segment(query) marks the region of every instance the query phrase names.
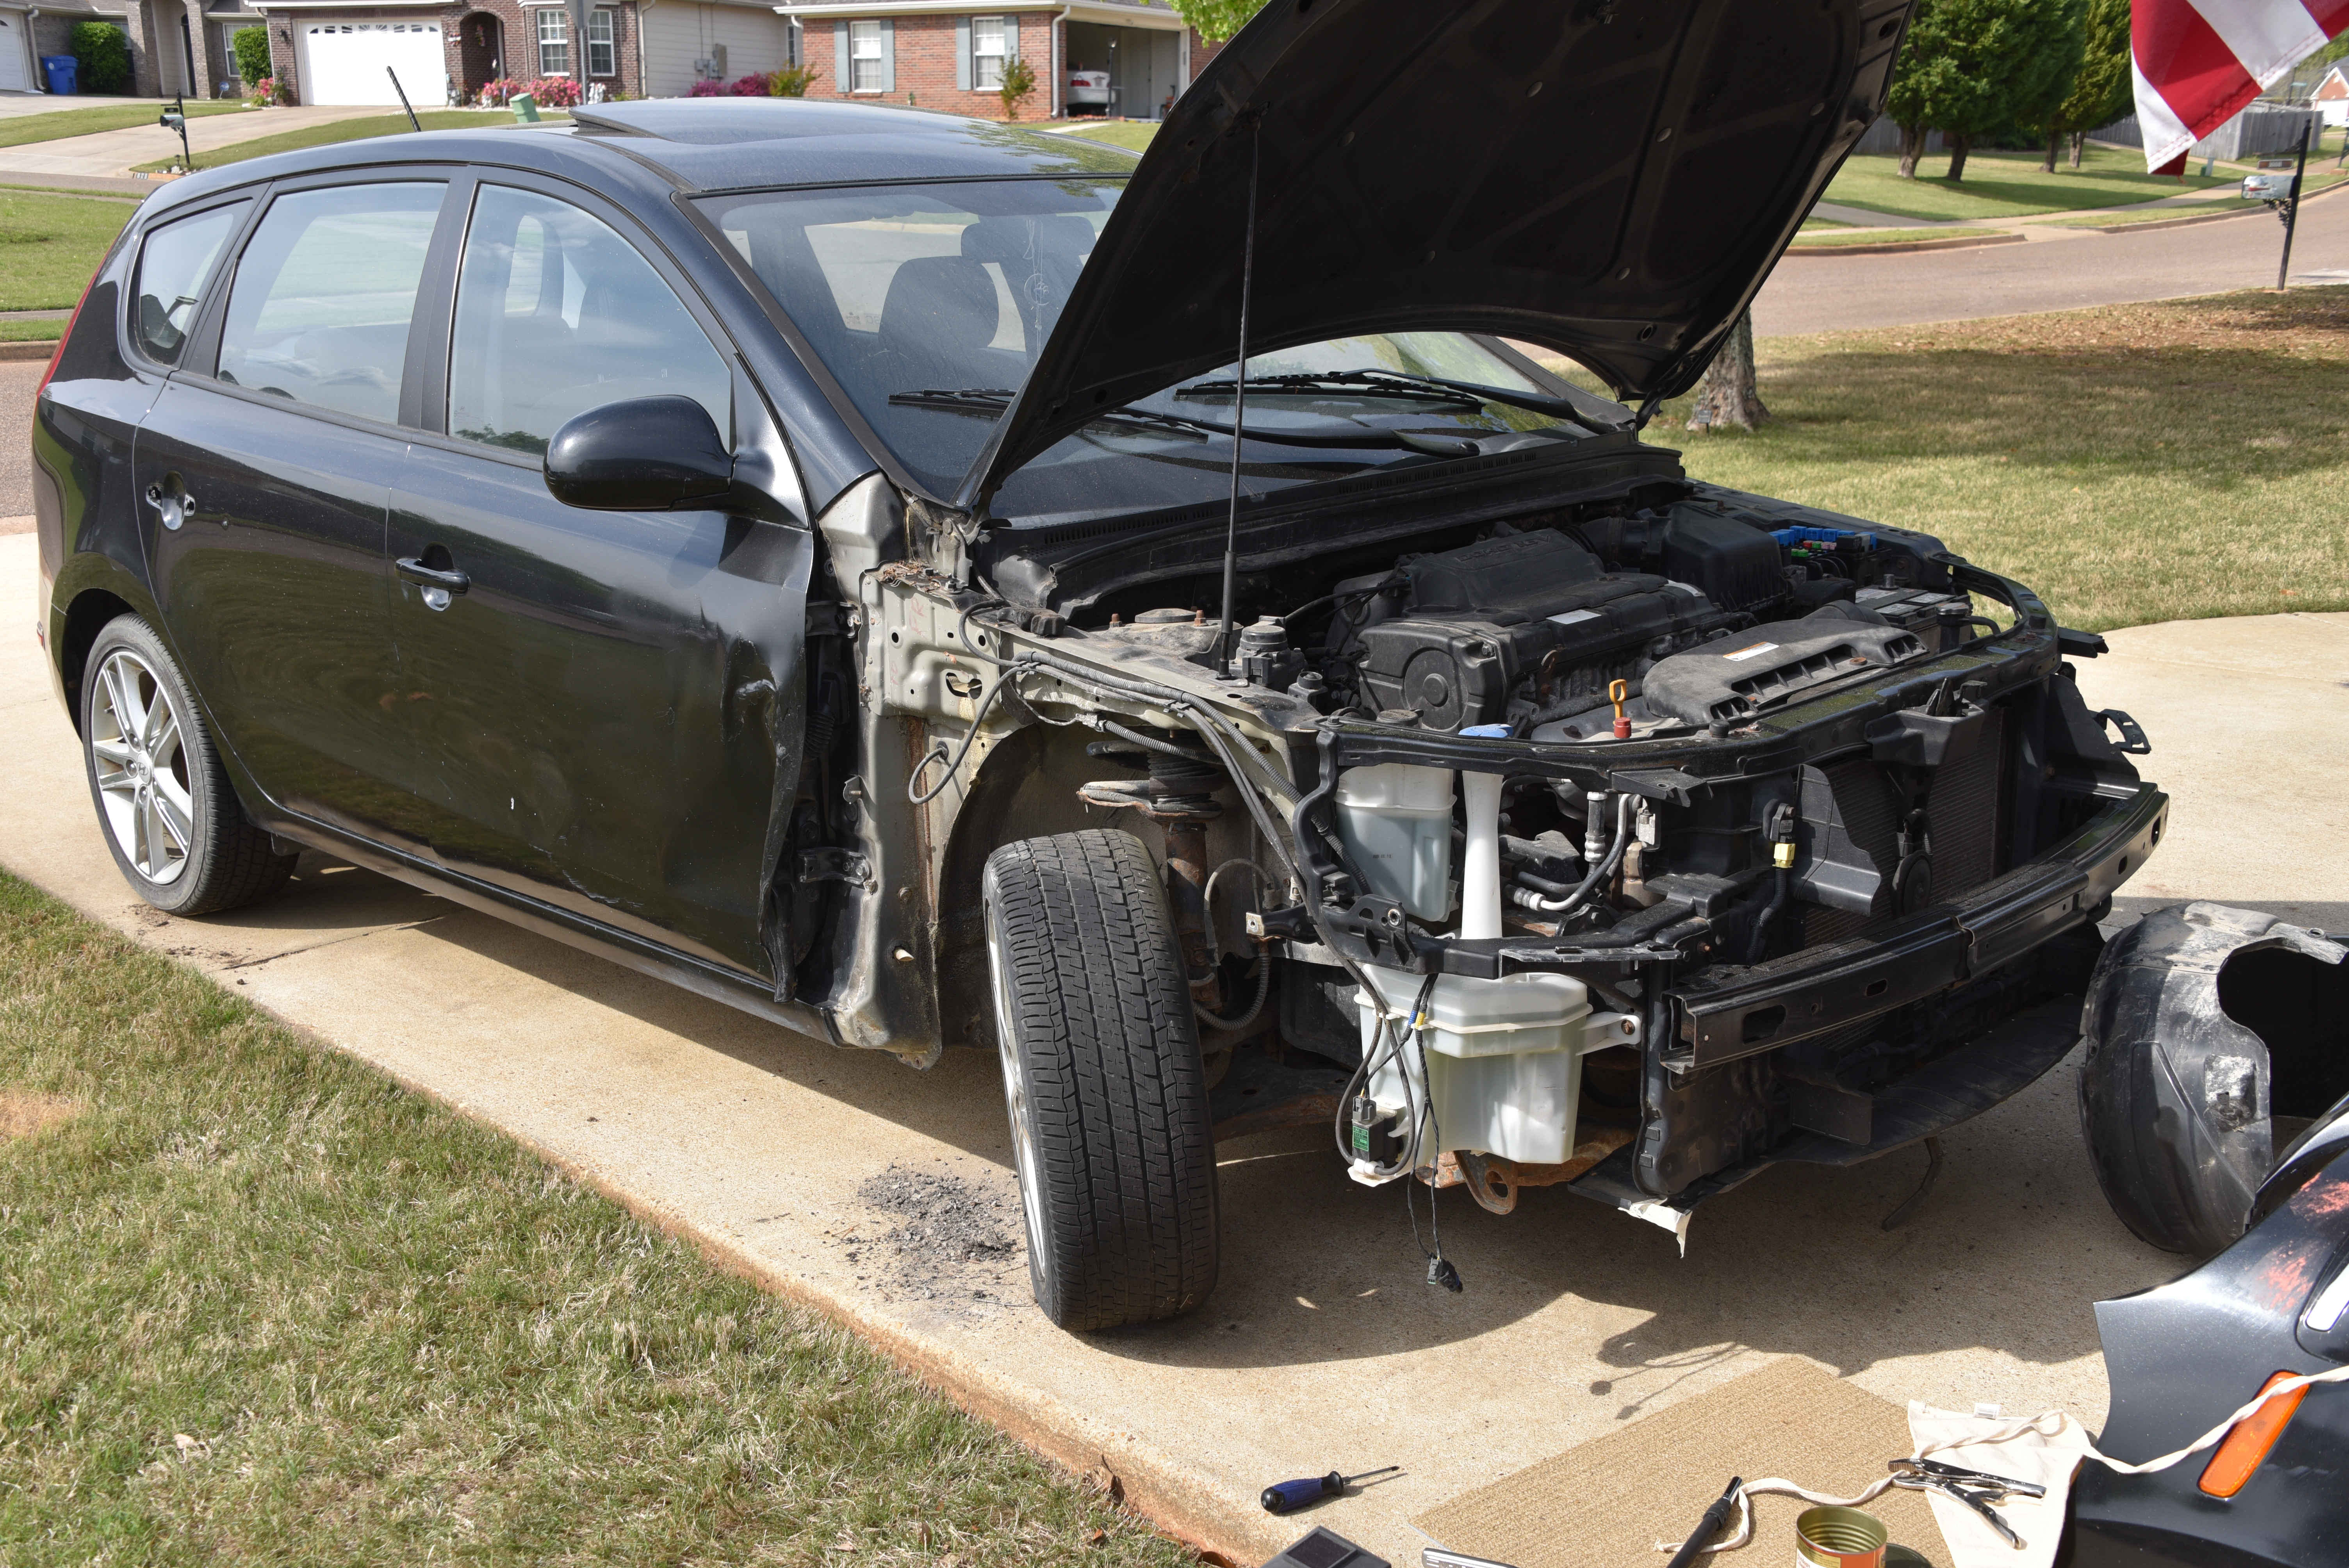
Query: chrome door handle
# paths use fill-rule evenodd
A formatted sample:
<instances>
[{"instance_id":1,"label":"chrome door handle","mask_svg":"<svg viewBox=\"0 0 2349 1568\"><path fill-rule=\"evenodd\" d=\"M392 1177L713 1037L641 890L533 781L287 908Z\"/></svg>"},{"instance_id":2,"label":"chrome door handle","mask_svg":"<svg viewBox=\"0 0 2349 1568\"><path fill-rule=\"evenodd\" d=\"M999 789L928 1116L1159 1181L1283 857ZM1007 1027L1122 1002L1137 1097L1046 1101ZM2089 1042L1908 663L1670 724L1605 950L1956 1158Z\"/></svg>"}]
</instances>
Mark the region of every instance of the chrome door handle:
<instances>
[{"instance_id":1,"label":"chrome door handle","mask_svg":"<svg viewBox=\"0 0 2349 1568\"><path fill-rule=\"evenodd\" d=\"M419 558L400 558L395 563L399 576L421 586L424 603L435 612L447 609L454 595L465 593L470 589L470 577L461 571L429 567Z\"/></svg>"},{"instance_id":2,"label":"chrome door handle","mask_svg":"<svg viewBox=\"0 0 2349 1568\"><path fill-rule=\"evenodd\" d=\"M147 487L144 500L156 509L165 531L179 531L194 505L193 499L183 492L167 492L160 482Z\"/></svg>"}]
</instances>

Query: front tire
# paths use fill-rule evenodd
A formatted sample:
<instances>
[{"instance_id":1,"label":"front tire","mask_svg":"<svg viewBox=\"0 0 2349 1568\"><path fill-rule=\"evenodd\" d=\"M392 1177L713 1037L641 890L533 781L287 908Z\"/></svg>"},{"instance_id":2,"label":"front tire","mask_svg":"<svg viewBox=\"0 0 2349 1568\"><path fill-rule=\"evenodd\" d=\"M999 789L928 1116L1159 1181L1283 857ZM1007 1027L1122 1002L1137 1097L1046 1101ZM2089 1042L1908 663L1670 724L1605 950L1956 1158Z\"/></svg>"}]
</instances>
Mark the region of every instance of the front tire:
<instances>
[{"instance_id":1,"label":"front tire","mask_svg":"<svg viewBox=\"0 0 2349 1568\"><path fill-rule=\"evenodd\" d=\"M1024 841L999 849L988 860L982 892L995 1023L1023 1202L1033 1295L1047 1316L1064 1329L1092 1330L1173 1317L1201 1305L1214 1290L1219 1256L1216 1177L1204 1068L1182 959L1159 875L1142 843L1128 832L1095 830Z\"/></svg>"},{"instance_id":2,"label":"front tire","mask_svg":"<svg viewBox=\"0 0 2349 1568\"><path fill-rule=\"evenodd\" d=\"M186 679L150 626L135 615L124 614L103 627L86 656L80 699L86 773L103 836L123 875L144 901L172 914L194 916L241 907L274 893L291 875L296 858L274 853L269 836L247 821Z\"/></svg>"}]
</instances>

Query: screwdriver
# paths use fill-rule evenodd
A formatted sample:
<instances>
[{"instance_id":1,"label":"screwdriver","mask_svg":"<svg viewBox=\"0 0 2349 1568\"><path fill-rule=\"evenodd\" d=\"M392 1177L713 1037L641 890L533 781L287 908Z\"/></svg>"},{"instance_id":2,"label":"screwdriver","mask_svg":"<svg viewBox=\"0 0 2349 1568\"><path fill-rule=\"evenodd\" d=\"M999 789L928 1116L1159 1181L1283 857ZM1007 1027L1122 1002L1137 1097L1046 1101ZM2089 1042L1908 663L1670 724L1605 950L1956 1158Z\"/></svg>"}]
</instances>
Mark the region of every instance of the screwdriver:
<instances>
[{"instance_id":1,"label":"screwdriver","mask_svg":"<svg viewBox=\"0 0 2349 1568\"><path fill-rule=\"evenodd\" d=\"M1345 1476L1335 1470L1322 1476L1287 1480L1268 1487L1260 1493L1259 1503L1268 1511L1277 1515L1286 1513L1330 1496L1341 1495L1349 1486L1371 1477L1400 1471L1400 1466L1390 1466L1352 1476Z\"/></svg>"}]
</instances>

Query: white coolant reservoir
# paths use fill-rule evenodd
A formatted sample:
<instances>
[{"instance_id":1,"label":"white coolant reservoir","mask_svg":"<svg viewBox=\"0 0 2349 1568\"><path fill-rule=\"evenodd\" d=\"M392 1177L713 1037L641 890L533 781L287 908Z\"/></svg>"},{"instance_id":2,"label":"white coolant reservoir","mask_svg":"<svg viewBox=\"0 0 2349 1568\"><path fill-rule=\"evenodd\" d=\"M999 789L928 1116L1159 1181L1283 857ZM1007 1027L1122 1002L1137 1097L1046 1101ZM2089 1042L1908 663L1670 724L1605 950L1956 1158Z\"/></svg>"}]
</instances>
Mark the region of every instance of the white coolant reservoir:
<instances>
[{"instance_id":1,"label":"white coolant reservoir","mask_svg":"<svg viewBox=\"0 0 2349 1568\"><path fill-rule=\"evenodd\" d=\"M1433 1105L1436 1150L1484 1151L1528 1165L1563 1163L1572 1150L1586 1020L1592 1011L1586 985L1569 976L1525 973L1489 981L1454 975L1439 976L1429 997L1427 1026L1414 1038L1407 1033L1401 1063L1387 1061L1372 1078L1368 1091L1381 1106L1424 1099ZM1361 999L1364 1049L1376 1054L1386 1014L1407 1020L1423 982L1421 977L1375 967L1366 970L1378 995ZM1419 1087L1423 1052L1426 1084Z\"/></svg>"},{"instance_id":2,"label":"white coolant reservoir","mask_svg":"<svg viewBox=\"0 0 2349 1568\"><path fill-rule=\"evenodd\" d=\"M1350 859L1362 873L1372 895L1392 900L1413 915L1442 923L1450 914L1454 777L1452 770L1400 764L1350 769L1340 774L1335 794L1340 834Z\"/></svg>"}]
</instances>

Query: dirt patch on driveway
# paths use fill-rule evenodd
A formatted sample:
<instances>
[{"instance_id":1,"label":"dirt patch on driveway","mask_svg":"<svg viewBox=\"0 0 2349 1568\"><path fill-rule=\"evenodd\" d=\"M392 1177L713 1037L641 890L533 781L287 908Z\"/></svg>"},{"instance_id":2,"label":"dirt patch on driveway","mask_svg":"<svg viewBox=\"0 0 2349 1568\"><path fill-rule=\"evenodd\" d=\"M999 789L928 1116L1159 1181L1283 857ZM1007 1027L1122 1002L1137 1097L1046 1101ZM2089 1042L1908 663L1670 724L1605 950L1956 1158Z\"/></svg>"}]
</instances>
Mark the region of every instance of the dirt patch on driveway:
<instances>
[{"instance_id":1,"label":"dirt patch on driveway","mask_svg":"<svg viewBox=\"0 0 2349 1568\"><path fill-rule=\"evenodd\" d=\"M1021 1254L1021 1223L1016 1186L998 1191L948 1171L926 1170L894 1162L859 1185L858 1197L874 1210L896 1221L893 1228L879 1235L861 1233L847 1237L850 1262L874 1264L884 1284L896 1293L915 1299L970 1301L994 1298Z\"/></svg>"}]
</instances>

